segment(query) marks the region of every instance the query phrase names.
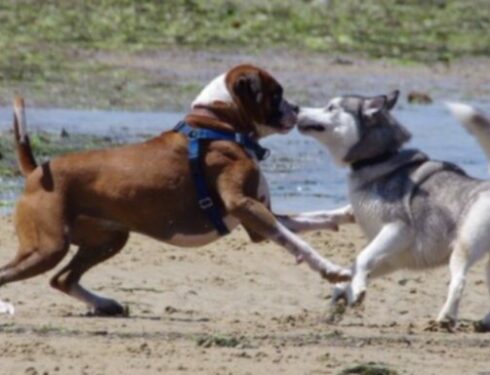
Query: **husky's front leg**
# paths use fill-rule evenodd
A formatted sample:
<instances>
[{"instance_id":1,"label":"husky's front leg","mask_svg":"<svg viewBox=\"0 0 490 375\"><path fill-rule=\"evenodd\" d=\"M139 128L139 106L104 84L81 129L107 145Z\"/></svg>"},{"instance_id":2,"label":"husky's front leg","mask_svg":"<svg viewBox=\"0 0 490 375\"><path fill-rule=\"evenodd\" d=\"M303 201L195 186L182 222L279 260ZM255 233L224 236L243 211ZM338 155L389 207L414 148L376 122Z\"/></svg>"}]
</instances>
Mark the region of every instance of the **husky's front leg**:
<instances>
[{"instance_id":1,"label":"husky's front leg","mask_svg":"<svg viewBox=\"0 0 490 375\"><path fill-rule=\"evenodd\" d=\"M347 300L350 305L358 303L362 301L365 295L368 276L379 276L390 272L394 270L393 263L389 261L398 256L403 252L410 249L413 242L413 232L406 224L399 222L385 224L376 236L362 251L356 259L352 267L352 281L343 287L340 284L334 291L334 299L339 299L340 294L344 293Z\"/></svg>"},{"instance_id":2,"label":"husky's front leg","mask_svg":"<svg viewBox=\"0 0 490 375\"><path fill-rule=\"evenodd\" d=\"M280 222L290 230L297 233L315 230L329 229L330 230L338 230L338 226L342 224L355 222L353 211L351 205L347 205L338 209L323 211L317 211L309 212L293 215L275 215L279 222Z\"/></svg>"}]
</instances>

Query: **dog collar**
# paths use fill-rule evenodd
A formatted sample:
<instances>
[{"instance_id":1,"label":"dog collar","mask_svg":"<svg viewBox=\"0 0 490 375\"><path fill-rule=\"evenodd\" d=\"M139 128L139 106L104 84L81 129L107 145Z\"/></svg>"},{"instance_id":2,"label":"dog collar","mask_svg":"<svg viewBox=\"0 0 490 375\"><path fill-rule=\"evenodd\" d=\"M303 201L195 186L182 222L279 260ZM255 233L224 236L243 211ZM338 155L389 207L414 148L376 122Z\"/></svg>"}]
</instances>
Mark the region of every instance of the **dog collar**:
<instances>
[{"instance_id":1,"label":"dog collar","mask_svg":"<svg viewBox=\"0 0 490 375\"><path fill-rule=\"evenodd\" d=\"M224 222L220 211L215 201L209 192L202 166L201 159L201 151L202 141L222 140L231 141L243 146L248 153L253 155L260 161L265 159L269 154L269 150L264 148L251 138L243 134L200 128L194 128L184 121L180 121L172 131L178 132L185 135L189 139L188 154L191 171L196 188L199 207L208 217L219 234L224 235L228 234L229 230Z\"/></svg>"},{"instance_id":2,"label":"dog collar","mask_svg":"<svg viewBox=\"0 0 490 375\"><path fill-rule=\"evenodd\" d=\"M393 157L398 153L394 152L390 151L392 152L386 152L382 154L375 157L357 161L351 164L350 166L353 171L357 171L366 167L371 166L372 166L385 162Z\"/></svg>"}]
</instances>

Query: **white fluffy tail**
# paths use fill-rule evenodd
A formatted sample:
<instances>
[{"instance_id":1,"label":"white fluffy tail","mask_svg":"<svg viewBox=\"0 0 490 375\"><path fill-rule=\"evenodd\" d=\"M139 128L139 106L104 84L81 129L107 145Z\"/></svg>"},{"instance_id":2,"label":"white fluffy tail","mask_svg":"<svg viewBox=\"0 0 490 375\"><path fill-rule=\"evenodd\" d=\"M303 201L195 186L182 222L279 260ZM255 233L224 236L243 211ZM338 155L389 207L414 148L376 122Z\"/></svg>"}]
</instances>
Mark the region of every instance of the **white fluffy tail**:
<instances>
[{"instance_id":1,"label":"white fluffy tail","mask_svg":"<svg viewBox=\"0 0 490 375\"><path fill-rule=\"evenodd\" d=\"M453 116L464 126L467 131L475 137L485 153L489 162L490 162L490 119L489 117L468 104L449 102L445 104Z\"/></svg>"},{"instance_id":2,"label":"white fluffy tail","mask_svg":"<svg viewBox=\"0 0 490 375\"><path fill-rule=\"evenodd\" d=\"M463 124L469 131L473 132L477 128L488 127L490 133L490 119L473 107L469 105L461 103L449 102L445 104L449 110L455 118Z\"/></svg>"}]
</instances>

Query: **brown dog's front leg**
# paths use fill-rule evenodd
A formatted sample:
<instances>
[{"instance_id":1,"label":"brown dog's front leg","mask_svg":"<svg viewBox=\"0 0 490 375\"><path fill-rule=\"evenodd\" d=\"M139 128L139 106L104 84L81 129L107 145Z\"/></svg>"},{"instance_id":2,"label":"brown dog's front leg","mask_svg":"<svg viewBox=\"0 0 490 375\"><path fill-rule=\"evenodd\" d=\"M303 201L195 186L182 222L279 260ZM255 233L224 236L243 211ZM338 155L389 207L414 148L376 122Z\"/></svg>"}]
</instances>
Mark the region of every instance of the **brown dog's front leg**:
<instances>
[{"instance_id":1,"label":"brown dog's front leg","mask_svg":"<svg viewBox=\"0 0 490 375\"><path fill-rule=\"evenodd\" d=\"M341 267L324 258L304 241L289 230L274 217L274 216L263 204L252 198L242 196L240 197L235 197L225 202L225 206L230 214L238 218L244 226L282 246L295 256L298 262L304 261L314 270L318 272L327 280L334 283L350 280L350 270Z\"/></svg>"}]
</instances>

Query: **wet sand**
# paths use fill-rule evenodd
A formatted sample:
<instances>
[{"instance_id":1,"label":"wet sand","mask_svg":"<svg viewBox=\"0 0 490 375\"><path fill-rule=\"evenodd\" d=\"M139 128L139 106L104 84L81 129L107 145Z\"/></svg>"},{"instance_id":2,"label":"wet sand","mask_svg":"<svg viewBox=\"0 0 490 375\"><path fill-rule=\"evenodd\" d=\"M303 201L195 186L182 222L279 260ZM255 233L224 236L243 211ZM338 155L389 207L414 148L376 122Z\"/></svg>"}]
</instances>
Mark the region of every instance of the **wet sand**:
<instances>
[{"instance_id":1,"label":"wet sand","mask_svg":"<svg viewBox=\"0 0 490 375\"><path fill-rule=\"evenodd\" d=\"M461 310L462 325L456 333L425 331L444 301L448 277L446 267L422 273L401 271L371 282L363 308L347 312L340 321L328 324L330 286L304 265L296 266L288 253L272 243L251 244L242 229L215 243L198 249L181 249L135 234L121 254L90 271L83 280L85 285L102 294L113 297L129 306L130 316L126 318L85 317L86 306L48 287L48 280L53 271L36 278L3 286L0 295L16 305L16 316L0 316L0 357L2 374L91 374L338 374L343 370L363 363L376 362L401 374L476 374L490 371L490 334L475 333L469 321L481 318L490 306L482 264L478 264L470 273ZM324 255L343 265L349 264L366 241L355 225L348 225L339 232L314 232L303 236ZM0 260L2 264L12 257L17 246L10 217L0 220Z\"/></svg>"}]
</instances>

